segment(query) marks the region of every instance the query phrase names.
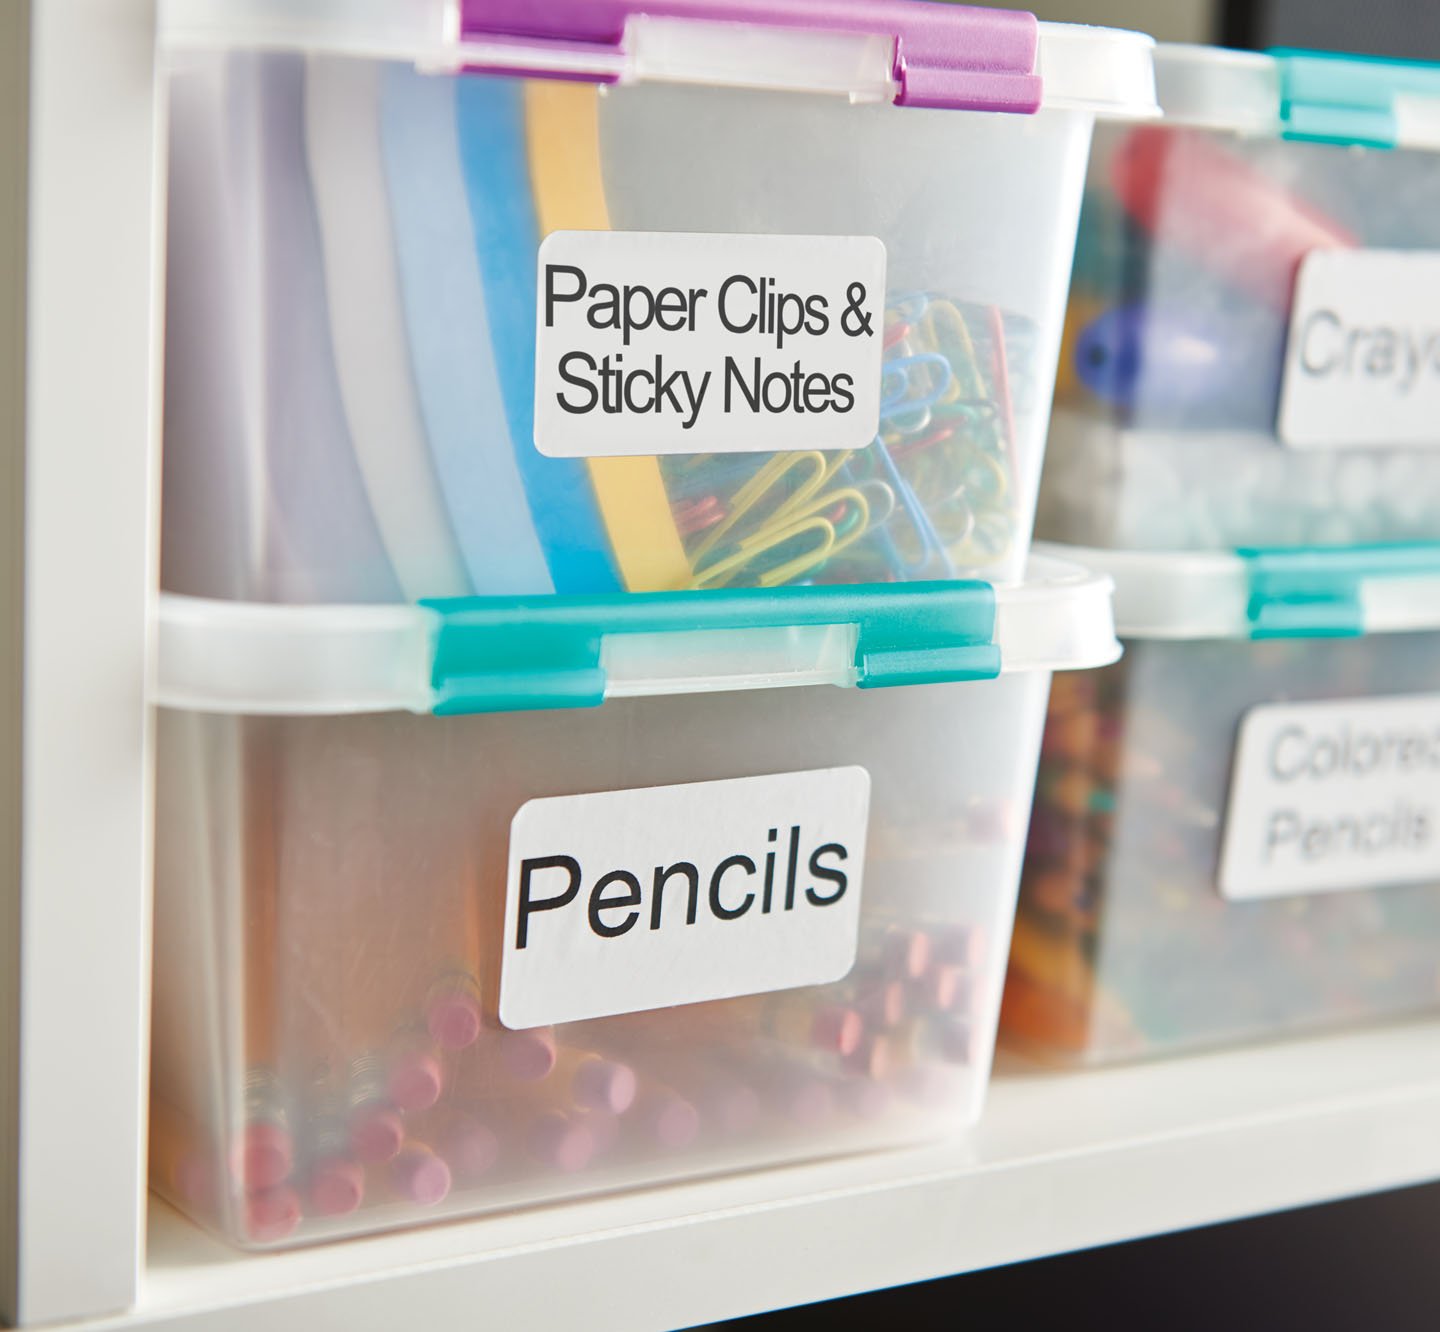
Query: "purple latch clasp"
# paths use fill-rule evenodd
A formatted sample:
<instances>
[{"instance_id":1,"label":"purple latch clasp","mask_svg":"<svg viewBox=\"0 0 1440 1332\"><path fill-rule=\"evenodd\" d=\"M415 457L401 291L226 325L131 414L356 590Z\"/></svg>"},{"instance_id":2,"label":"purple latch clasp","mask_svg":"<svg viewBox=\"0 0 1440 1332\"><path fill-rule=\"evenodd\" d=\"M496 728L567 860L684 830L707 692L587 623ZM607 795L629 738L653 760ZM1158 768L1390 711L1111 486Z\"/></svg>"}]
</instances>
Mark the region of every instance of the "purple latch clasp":
<instances>
[{"instance_id":1,"label":"purple latch clasp","mask_svg":"<svg viewBox=\"0 0 1440 1332\"><path fill-rule=\"evenodd\" d=\"M627 21L643 16L886 36L894 40L893 76L899 90L895 100L899 105L1033 114L1042 101L1042 81L1035 68L1039 33L1034 16L1026 12L985 9L920 0L460 0L461 32L465 39L522 39L573 51L591 47L614 58L623 53Z\"/></svg>"}]
</instances>

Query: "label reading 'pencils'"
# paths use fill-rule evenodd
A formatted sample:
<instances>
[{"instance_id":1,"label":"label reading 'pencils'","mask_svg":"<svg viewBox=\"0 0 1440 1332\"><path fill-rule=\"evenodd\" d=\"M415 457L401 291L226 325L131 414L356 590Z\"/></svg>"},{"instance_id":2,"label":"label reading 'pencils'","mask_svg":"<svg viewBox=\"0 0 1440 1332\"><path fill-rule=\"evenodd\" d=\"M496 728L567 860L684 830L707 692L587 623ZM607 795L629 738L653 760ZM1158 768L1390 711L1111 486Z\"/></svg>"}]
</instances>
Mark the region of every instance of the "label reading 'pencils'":
<instances>
[{"instance_id":1,"label":"label reading 'pencils'","mask_svg":"<svg viewBox=\"0 0 1440 1332\"><path fill-rule=\"evenodd\" d=\"M562 231L550 234L538 251L535 440L540 453L553 457L861 449L871 444L879 424L886 254L882 241L869 237Z\"/></svg>"},{"instance_id":2,"label":"label reading 'pencils'","mask_svg":"<svg viewBox=\"0 0 1440 1332\"><path fill-rule=\"evenodd\" d=\"M511 826L499 1012L505 1026L520 1029L839 981L852 969L856 956L870 784L864 768L840 768L531 800L517 812Z\"/></svg>"},{"instance_id":3,"label":"label reading 'pencils'","mask_svg":"<svg viewBox=\"0 0 1440 1332\"><path fill-rule=\"evenodd\" d=\"M1281 393L1278 433L1283 442L1295 448L1418 446L1440 446L1440 252L1335 249L1311 251L1302 262L1297 279Z\"/></svg>"},{"instance_id":4,"label":"label reading 'pencils'","mask_svg":"<svg viewBox=\"0 0 1440 1332\"><path fill-rule=\"evenodd\" d=\"M1266 705L1250 710L1241 723L1220 863L1220 891L1233 901L1440 880L1440 694L1325 702Z\"/></svg>"}]
</instances>

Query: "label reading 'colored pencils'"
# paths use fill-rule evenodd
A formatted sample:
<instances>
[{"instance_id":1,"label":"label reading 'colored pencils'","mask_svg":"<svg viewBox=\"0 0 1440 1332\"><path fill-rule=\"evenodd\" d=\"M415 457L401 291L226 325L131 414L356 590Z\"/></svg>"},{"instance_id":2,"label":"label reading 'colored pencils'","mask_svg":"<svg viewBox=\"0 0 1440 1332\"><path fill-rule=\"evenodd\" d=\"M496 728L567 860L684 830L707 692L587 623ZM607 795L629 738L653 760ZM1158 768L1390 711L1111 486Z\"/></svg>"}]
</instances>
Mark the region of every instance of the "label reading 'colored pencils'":
<instances>
[{"instance_id":1,"label":"label reading 'colored pencils'","mask_svg":"<svg viewBox=\"0 0 1440 1332\"><path fill-rule=\"evenodd\" d=\"M1240 901L1319 892L1433 882L1440 877L1440 694L1260 706L1247 713L1241 722L1218 880L1223 897Z\"/></svg>"}]
</instances>

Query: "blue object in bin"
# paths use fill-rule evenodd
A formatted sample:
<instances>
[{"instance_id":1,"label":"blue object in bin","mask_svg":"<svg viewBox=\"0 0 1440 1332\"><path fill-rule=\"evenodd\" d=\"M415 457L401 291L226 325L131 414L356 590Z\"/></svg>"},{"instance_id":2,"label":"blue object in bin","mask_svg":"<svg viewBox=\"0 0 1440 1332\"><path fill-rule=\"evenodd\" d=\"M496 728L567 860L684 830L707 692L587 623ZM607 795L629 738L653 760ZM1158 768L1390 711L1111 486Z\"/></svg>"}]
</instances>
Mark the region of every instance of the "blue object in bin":
<instances>
[{"instance_id":1,"label":"blue object in bin","mask_svg":"<svg viewBox=\"0 0 1440 1332\"><path fill-rule=\"evenodd\" d=\"M454 80L425 75L408 66L390 65L384 72L381 99L381 138L413 370L429 448L450 520L472 586L481 596L549 591L554 587L530 514L499 381L459 155Z\"/></svg>"},{"instance_id":2,"label":"blue object in bin","mask_svg":"<svg viewBox=\"0 0 1440 1332\"><path fill-rule=\"evenodd\" d=\"M1075 347L1076 374L1093 394L1130 412L1136 425L1222 424L1272 430L1277 410L1286 339L1285 323L1269 310L1236 296L1219 309L1164 307L1135 302L1104 312L1082 330Z\"/></svg>"},{"instance_id":3,"label":"blue object in bin","mask_svg":"<svg viewBox=\"0 0 1440 1332\"><path fill-rule=\"evenodd\" d=\"M622 590L586 466L582 460L546 458L534 446L535 309L536 267L539 237L530 184L520 82L488 77L463 77L454 81L459 150L493 349L512 444L524 483L533 521L558 593L596 593Z\"/></svg>"}]
</instances>

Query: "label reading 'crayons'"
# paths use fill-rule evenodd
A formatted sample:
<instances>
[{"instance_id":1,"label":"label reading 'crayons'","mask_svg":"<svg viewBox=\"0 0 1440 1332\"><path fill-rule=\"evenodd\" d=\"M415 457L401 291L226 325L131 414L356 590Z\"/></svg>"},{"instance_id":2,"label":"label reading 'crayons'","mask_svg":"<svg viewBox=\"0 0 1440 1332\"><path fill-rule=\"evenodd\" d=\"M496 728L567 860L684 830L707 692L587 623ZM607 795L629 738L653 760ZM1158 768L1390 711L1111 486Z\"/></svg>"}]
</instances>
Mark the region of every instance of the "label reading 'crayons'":
<instances>
[{"instance_id":1,"label":"label reading 'crayons'","mask_svg":"<svg viewBox=\"0 0 1440 1332\"><path fill-rule=\"evenodd\" d=\"M865 448L877 433L880 409L886 252L881 241L868 237L562 231L550 234L538 251L535 440L542 455L576 457Z\"/></svg>"},{"instance_id":2,"label":"label reading 'crayons'","mask_svg":"<svg viewBox=\"0 0 1440 1332\"><path fill-rule=\"evenodd\" d=\"M1329 249L1310 252L1301 264L1295 289L1281 394L1278 433L1283 442L1296 448L1418 446L1440 446L1440 252Z\"/></svg>"},{"instance_id":3,"label":"label reading 'crayons'","mask_svg":"<svg viewBox=\"0 0 1440 1332\"><path fill-rule=\"evenodd\" d=\"M511 825L499 1010L503 1024L519 1029L838 981L852 969L856 956L870 784L864 768L840 768L531 800L519 809Z\"/></svg>"},{"instance_id":4,"label":"label reading 'crayons'","mask_svg":"<svg viewBox=\"0 0 1440 1332\"><path fill-rule=\"evenodd\" d=\"M1239 900L1440 880L1440 694L1310 703L1266 705L1250 710L1241 723L1220 863L1219 889L1226 898Z\"/></svg>"}]
</instances>

